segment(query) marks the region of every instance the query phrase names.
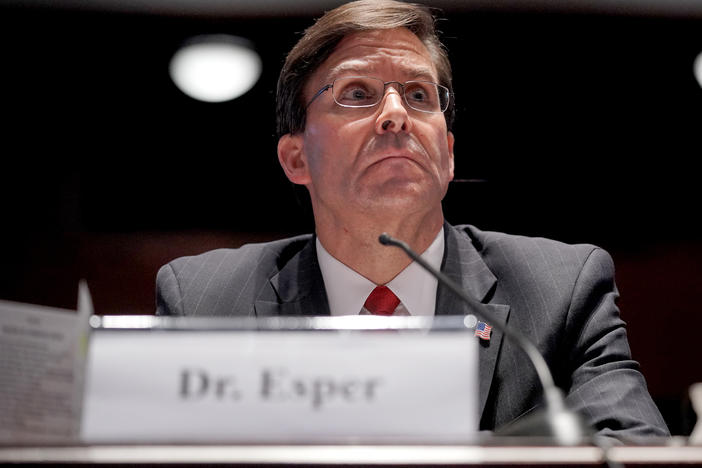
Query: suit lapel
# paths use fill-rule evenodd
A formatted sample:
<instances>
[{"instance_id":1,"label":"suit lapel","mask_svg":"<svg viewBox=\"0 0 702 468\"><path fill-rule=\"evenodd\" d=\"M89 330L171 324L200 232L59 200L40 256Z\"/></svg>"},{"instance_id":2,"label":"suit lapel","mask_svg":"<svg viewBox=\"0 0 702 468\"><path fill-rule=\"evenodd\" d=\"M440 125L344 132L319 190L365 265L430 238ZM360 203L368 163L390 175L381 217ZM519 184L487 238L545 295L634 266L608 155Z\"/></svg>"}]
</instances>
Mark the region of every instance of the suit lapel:
<instances>
[{"instance_id":1,"label":"suit lapel","mask_svg":"<svg viewBox=\"0 0 702 468\"><path fill-rule=\"evenodd\" d=\"M478 319L490 325L496 322L503 324L507 322L510 309L509 305L485 303L497 280L473 245L469 237L445 222L445 248L441 271L459 285L472 300L469 305L446 287L439 285L437 293L436 315L463 315L474 314ZM501 331L493 327L490 341L480 340L479 353L479 414L482 415L490 389L503 335Z\"/></svg>"},{"instance_id":2,"label":"suit lapel","mask_svg":"<svg viewBox=\"0 0 702 468\"><path fill-rule=\"evenodd\" d=\"M315 239L313 235L309 242L283 266L281 270L269 280L271 286L275 294L262 295L255 301L254 308L257 316L301 316L330 315L328 302L321 272L318 263L316 253Z\"/></svg>"},{"instance_id":3,"label":"suit lapel","mask_svg":"<svg viewBox=\"0 0 702 468\"><path fill-rule=\"evenodd\" d=\"M473 314L489 325L498 322L503 324L507 322L510 309L509 305L485 303L496 284L497 280L487 266L467 235L444 223L445 247L442 271L460 286L473 300L469 305L445 287L439 285L437 292L436 315L464 315ZM267 294L261 294L254 304L256 316L330 315L328 302L321 272L316 255L315 239L313 236L302 250L293 256L270 281L270 287ZM482 415L490 388L503 336L502 332L493 327L490 341L480 341L479 354L479 413Z\"/></svg>"}]
</instances>

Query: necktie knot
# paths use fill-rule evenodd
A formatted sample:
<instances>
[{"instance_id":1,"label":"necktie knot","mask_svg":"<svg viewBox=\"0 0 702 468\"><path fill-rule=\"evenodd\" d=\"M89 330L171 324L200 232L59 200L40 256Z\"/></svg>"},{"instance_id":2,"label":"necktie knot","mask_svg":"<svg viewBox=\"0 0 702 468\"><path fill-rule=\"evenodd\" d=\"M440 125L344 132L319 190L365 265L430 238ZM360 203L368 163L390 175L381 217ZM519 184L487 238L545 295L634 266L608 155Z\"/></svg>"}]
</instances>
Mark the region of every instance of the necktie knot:
<instances>
[{"instance_id":1,"label":"necktie knot","mask_svg":"<svg viewBox=\"0 0 702 468\"><path fill-rule=\"evenodd\" d=\"M388 316L392 315L395 309L400 302L399 298L388 288L385 286L377 286L370 294L365 302L364 306L371 314Z\"/></svg>"}]
</instances>

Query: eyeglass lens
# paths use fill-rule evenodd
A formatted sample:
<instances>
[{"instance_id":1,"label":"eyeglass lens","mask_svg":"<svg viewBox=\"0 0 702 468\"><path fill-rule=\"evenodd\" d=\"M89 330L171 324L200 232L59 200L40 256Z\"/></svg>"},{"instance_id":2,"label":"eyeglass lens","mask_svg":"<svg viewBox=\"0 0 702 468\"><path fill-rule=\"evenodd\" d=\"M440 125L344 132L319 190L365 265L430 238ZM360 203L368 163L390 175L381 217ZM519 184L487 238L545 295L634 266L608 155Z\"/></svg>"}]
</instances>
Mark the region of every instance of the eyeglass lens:
<instances>
[{"instance_id":1,"label":"eyeglass lens","mask_svg":"<svg viewBox=\"0 0 702 468\"><path fill-rule=\"evenodd\" d=\"M343 77L335 80L332 87L334 100L340 105L346 107L370 107L378 104L384 95L385 85L381 79L366 77ZM405 100L411 108L425 112L443 112L448 104L448 90L431 82L417 81L407 81L403 87Z\"/></svg>"}]
</instances>

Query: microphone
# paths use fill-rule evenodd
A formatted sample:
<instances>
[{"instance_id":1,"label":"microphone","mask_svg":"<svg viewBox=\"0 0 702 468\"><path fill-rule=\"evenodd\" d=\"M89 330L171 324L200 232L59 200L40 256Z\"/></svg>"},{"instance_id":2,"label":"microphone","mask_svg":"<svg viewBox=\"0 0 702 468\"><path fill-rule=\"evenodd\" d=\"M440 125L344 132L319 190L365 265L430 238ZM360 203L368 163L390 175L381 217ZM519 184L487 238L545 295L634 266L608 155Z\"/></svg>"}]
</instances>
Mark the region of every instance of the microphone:
<instances>
[{"instance_id":1,"label":"microphone","mask_svg":"<svg viewBox=\"0 0 702 468\"><path fill-rule=\"evenodd\" d=\"M514 341L522 348L529 358L536 371L539 380L543 388L546 405L546 410L523 418L515 423L508 425L506 429L496 433L507 436L545 436L553 438L560 445L572 446L583 442L591 432L578 414L566 407L563 393L555 384L549 368L545 360L534 344L529 339L513 328L496 320L488 311L476 306L477 302L466 294L462 290L453 280L431 266L415 252L404 242L393 238L384 232L379 237L379 242L386 246L392 246L400 248L413 260L435 277L443 285L447 287L457 295L465 302L469 304L474 313L501 331L505 336Z\"/></svg>"}]
</instances>

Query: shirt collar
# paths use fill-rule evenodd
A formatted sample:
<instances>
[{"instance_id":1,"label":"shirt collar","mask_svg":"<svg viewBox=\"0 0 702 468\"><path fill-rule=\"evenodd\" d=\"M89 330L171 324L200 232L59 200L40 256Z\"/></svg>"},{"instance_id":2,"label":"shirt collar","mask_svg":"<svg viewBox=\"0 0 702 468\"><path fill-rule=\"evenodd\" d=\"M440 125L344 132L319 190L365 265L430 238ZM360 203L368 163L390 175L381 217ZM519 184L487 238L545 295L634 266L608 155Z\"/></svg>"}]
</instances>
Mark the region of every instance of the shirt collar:
<instances>
[{"instance_id":1,"label":"shirt collar","mask_svg":"<svg viewBox=\"0 0 702 468\"><path fill-rule=\"evenodd\" d=\"M345 315L356 315L360 312L367 297L376 285L335 258L324 248L318 238L316 238L316 248L319 265L323 277L331 314L332 316ZM436 296L438 281L414 261L385 286L392 290L410 314L416 316L422 315L431 316L435 314ZM444 252L444 231L443 226L433 242L420 256L433 267L439 271L442 261Z\"/></svg>"}]
</instances>

